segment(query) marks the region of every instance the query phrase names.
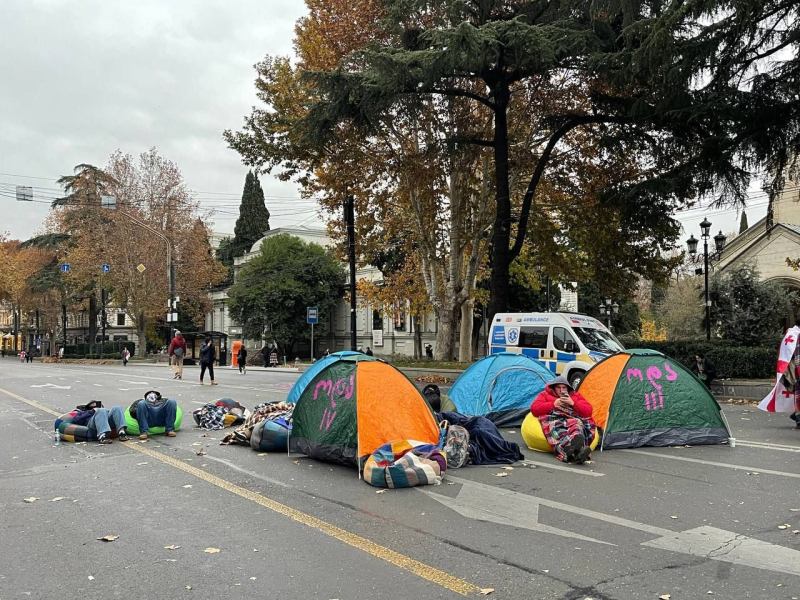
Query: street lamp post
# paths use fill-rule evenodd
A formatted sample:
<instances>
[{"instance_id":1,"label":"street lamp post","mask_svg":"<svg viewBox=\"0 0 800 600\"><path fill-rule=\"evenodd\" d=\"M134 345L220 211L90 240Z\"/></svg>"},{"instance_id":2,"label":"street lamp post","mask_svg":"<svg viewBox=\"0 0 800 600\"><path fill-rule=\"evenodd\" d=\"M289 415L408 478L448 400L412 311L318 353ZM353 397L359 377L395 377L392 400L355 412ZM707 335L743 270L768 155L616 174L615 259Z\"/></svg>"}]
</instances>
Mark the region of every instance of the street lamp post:
<instances>
[{"instance_id":1,"label":"street lamp post","mask_svg":"<svg viewBox=\"0 0 800 600\"><path fill-rule=\"evenodd\" d=\"M711 303L709 293L709 262L720 257L724 248L726 240L726 236L720 231L714 238L716 252L712 256L709 252L708 247L708 242L710 234L711 223L705 217L700 224L701 230L701 236L704 242L704 254L703 252L704 266L705 308L706 322L706 336L709 341L711 337L710 316L710 311ZM696 258L698 241L692 234L687 241L688 250L692 258Z\"/></svg>"},{"instance_id":2,"label":"street lamp post","mask_svg":"<svg viewBox=\"0 0 800 600\"><path fill-rule=\"evenodd\" d=\"M601 316L607 316L607 325L610 332L612 329L612 314L614 317L618 316L620 306L618 302L614 301L610 298L605 298L604 303L600 303L599 310Z\"/></svg>"}]
</instances>

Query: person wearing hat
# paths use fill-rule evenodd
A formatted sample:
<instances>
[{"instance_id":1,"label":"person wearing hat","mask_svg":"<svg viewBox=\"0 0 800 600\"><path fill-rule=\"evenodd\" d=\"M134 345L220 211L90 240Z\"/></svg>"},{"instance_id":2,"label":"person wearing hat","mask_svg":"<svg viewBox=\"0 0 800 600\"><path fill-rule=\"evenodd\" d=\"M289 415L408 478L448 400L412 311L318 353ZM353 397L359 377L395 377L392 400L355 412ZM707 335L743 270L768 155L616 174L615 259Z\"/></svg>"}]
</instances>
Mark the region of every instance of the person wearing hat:
<instances>
[{"instance_id":1,"label":"person wearing hat","mask_svg":"<svg viewBox=\"0 0 800 600\"><path fill-rule=\"evenodd\" d=\"M561 376L548 383L544 391L539 394L531 406L531 414L539 419L544 435L560 461L582 464L591 458L591 444L597 434L597 427L592 417L593 407L582 395L574 391L565 377Z\"/></svg>"},{"instance_id":2,"label":"person wearing hat","mask_svg":"<svg viewBox=\"0 0 800 600\"><path fill-rule=\"evenodd\" d=\"M173 363L173 367L175 371L174 379L182 379L184 358L187 350L186 342L180 331L176 330L175 335L169 346L168 354Z\"/></svg>"}]
</instances>

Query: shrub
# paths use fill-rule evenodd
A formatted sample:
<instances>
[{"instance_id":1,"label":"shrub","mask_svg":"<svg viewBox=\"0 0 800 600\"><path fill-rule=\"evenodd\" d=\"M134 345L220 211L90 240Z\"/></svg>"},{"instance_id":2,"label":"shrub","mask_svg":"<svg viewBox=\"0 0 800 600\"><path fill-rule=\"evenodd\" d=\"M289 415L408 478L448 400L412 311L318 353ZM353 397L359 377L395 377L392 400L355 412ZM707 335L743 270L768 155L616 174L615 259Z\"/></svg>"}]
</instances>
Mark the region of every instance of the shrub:
<instances>
[{"instance_id":1,"label":"shrub","mask_svg":"<svg viewBox=\"0 0 800 600\"><path fill-rule=\"evenodd\" d=\"M695 353L702 352L714 363L717 369L717 376L721 378L750 379L772 379L775 375L778 345L752 347L738 346L719 340L709 342L703 341L684 341L640 342L640 347L656 350L680 362L689 368L693 365Z\"/></svg>"}]
</instances>

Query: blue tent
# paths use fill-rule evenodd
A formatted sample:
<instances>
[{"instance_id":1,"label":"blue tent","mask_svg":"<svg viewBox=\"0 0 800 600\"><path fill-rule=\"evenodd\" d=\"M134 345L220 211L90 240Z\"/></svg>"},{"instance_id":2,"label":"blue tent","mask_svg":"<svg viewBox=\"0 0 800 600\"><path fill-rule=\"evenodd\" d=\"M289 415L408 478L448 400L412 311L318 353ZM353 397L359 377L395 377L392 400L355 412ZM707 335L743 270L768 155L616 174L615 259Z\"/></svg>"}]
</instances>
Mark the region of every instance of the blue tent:
<instances>
[{"instance_id":1,"label":"blue tent","mask_svg":"<svg viewBox=\"0 0 800 600\"><path fill-rule=\"evenodd\" d=\"M499 426L519 425L530 410L530 405L536 397L555 376L545 367L538 362L524 355L506 352L489 355L470 366L456 381L450 389L448 395L454 406L455 411L465 415L486 417Z\"/></svg>"},{"instance_id":2,"label":"blue tent","mask_svg":"<svg viewBox=\"0 0 800 600\"><path fill-rule=\"evenodd\" d=\"M371 359L359 352L351 351L339 351L331 354L317 361L307 369L295 383L288 394L286 401L288 403L296 403L308 383L320 372L328 365L338 361L346 357L356 355L362 355L362 361Z\"/></svg>"}]
</instances>

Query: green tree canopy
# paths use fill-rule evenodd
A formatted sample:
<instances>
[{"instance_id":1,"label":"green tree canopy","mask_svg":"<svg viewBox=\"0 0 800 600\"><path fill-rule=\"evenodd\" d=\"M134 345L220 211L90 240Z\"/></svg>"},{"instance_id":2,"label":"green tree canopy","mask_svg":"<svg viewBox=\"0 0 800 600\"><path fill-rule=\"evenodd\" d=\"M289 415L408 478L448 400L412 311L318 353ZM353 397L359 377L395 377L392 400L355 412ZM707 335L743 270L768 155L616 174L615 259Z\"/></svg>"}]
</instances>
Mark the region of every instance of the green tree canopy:
<instances>
[{"instance_id":1,"label":"green tree canopy","mask_svg":"<svg viewBox=\"0 0 800 600\"><path fill-rule=\"evenodd\" d=\"M745 211L742 211L740 222L739 231L738 233L741 234L748 229L748 221L747 216Z\"/></svg>"},{"instance_id":2,"label":"green tree canopy","mask_svg":"<svg viewBox=\"0 0 800 600\"><path fill-rule=\"evenodd\" d=\"M787 290L783 285L776 281L761 281L759 269L752 264L743 264L731 268L713 278L710 285L712 331L716 331L720 337L737 344L755 346L762 344L776 335L787 325L786 319L790 312L792 305L798 302L797 292Z\"/></svg>"},{"instance_id":3,"label":"green tree canopy","mask_svg":"<svg viewBox=\"0 0 800 600\"><path fill-rule=\"evenodd\" d=\"M266 206L263 190L257 176L256 177L251 169L246 176L239 212L239 216L236 222L234 230L233 256L241 256L250 251L253 244L263 237L270 228L269 221L270 214Z\"/></svg>"},{"instance_id":4,"label":"green tree canopy","mask_svg":"<svg viewBox=\"0 0 800 600\"><path fill-rule=\"evenodd\" d=\"M319 334L325 333L345 279L345 267L328 251L316 244L307 243L287 233L266 238L261 247L260 254L245 264L240 270L236 281L229 291L229 306L231 317L241 324L244 338L257 340L266 339L276 341L283 351L291 355L296 342L310 338L310 329L306 322L306 309L310 306L318 307L320 315Z\"/></svg>"}]
</instances>

